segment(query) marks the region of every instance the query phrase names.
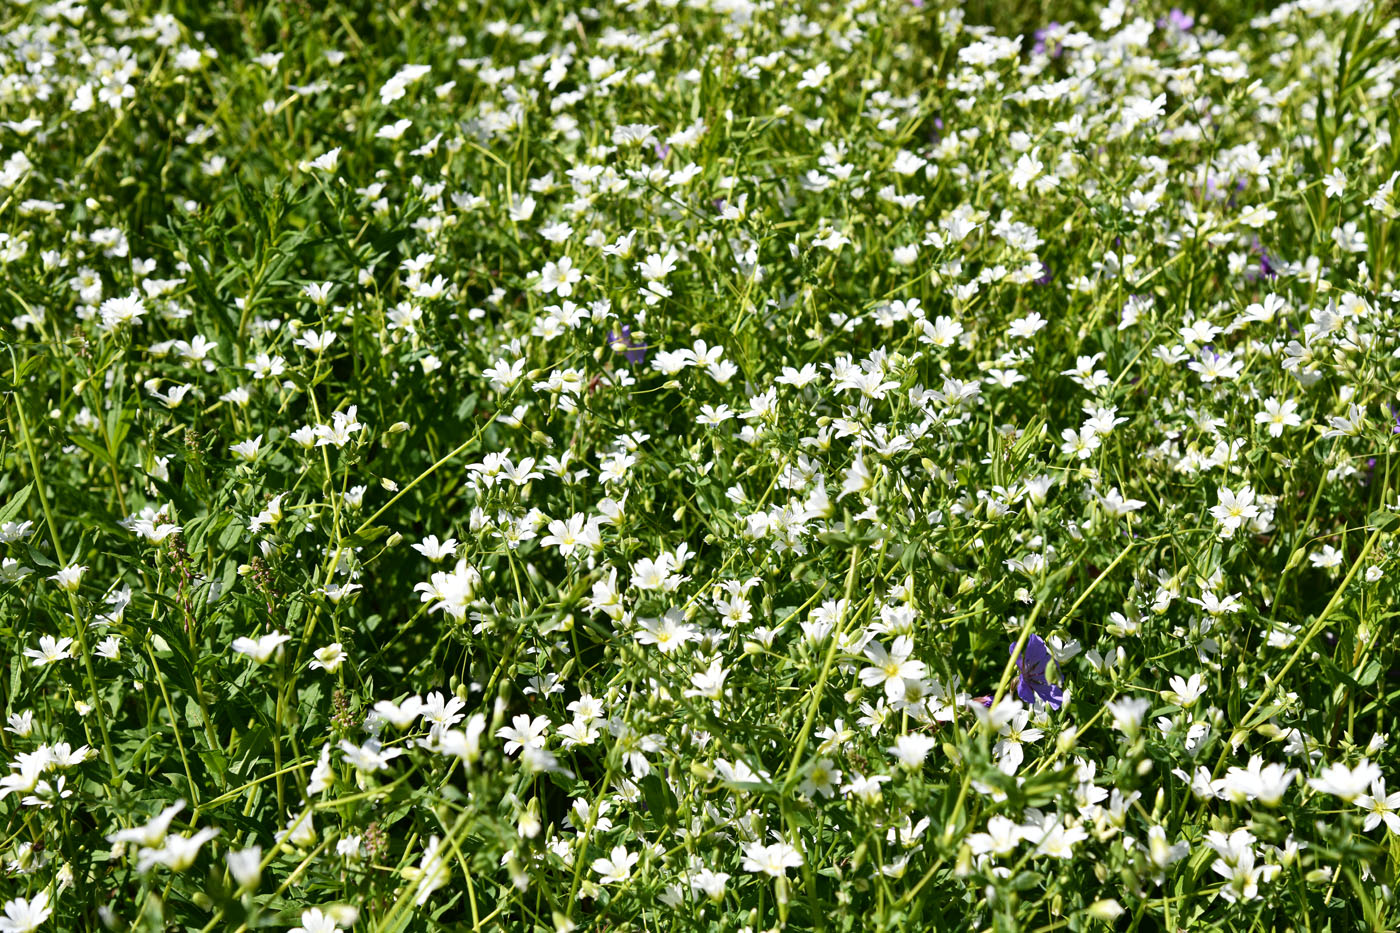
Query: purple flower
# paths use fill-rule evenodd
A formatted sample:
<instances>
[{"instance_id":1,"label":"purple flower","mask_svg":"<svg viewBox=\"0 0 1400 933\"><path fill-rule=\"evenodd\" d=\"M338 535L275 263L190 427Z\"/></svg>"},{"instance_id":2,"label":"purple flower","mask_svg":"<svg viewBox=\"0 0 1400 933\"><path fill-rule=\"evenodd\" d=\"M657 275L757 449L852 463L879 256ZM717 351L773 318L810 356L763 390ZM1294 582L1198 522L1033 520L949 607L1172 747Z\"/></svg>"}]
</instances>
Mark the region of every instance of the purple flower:
<instances>
[{"instance_id":1,"label":"purple flower","mask_svg":"<svg viewBox=\"0 0 1400 933\"><path fill-rule=\"evenodd\" d=\"M1258 277L1269 278L1277 278L1277 261L1263 246L1260 240L1256 237L1252 240L1251 250L1259 256L1259 264Z\"/></svg>"},{"instance_id":2,"label":"purple flower","mask_svg":"<svg viewBox=\"0 0 1400 933\"><path fill-rule=\"evenodd\" d=\"M1063 702L1063 691L1059 683L1048 683L1046 669L1051 659L1051 654L1044 640L1039 635L1031 634L1016 661L1019 673L1016 691L1019 698L1029 705L1038 700L1045 702L1054 710L1058 710ZM1016 645L1013 641L1010 650L1011 655L1016 655Z\"/></svg>"},{"instance_id":3,"label":"purple flower","mask_svg":"<svg viewBox=\"0 0 1400 933\"><path fill-rule=\"evenodd\" d=\"M1194 19L1189 15L1185 13L1178 8L1173 8L1168 15L1168 21L1179 30L1184 32L1191 30L1194 24Z\"/></svg>"},{"instance_id":4,"label":"purple flower","mask_svg":"<svg viewBox=\"0 0 1400 933\"><path fill-rule=\"evenodd\" d=\"M1064 51L1059 42L1049 37L1061 27L1057 22L1050 22L1036 30L1035 35L1036 46L1029 51L1034 55L1048 55L1053 59L1057 59ZM1050 42L1045 41L1050 38Z\"/></svg>"},{"instance_id":5,"label":"purple flower","mask_svg":"<svg viewBox=\"0 0 1400 933\"><path fill-rule=\"evenodd\" d=\"M1048 44L1046 40L1056 31L1062 27L1060 23L1053 21L1043 27L1034 31L1035 43L1031 53L1037 55L1048 54L1055 59L1061 56L1062 50L1060 43L1052 39Z\"/></svg>"},{"instance_id":6,"label":"purple flower","mask_svg":"<svg viewBox=\"0 0 1400 933\"><path fill-rule=\"evenodd\" d=\"M644 360L648 348L643 344L631 344L631 333L629 325L622 325L620 334L610 331L607 338L607 344L615 351L623 352L629 364L639 364Z\"/></svg>"}]
</instances>

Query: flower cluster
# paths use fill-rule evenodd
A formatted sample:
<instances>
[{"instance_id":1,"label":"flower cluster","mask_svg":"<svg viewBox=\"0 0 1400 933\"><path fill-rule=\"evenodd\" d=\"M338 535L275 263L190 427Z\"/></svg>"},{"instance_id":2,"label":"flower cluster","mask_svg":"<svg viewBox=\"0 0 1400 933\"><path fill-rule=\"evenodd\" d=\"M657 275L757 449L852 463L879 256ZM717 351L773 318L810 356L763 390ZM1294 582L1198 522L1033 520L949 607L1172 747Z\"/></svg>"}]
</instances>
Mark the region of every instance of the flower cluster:
<instances>
[{"instance_id":1,"label":"flower cluster","mask_svg":"<svg viewBox=\"0 0 1400 933\"><path fill-rule=\"evenodd\" d=\"M1395 679L1400 427L1399 18L1364 0L1309 0L1182 10L1146 0L1054 4L1056 22L982 24L955 0L553 4L90 4L59 0L0 9L0 618L8 633L0 808L6 883L0 933L41 929L686 929L1086 929L1131 913L1133 929L1275 928L1321 917L1338 926L1394 928L1400 804L1388 714Z\"/></svg>"}]
</instances>

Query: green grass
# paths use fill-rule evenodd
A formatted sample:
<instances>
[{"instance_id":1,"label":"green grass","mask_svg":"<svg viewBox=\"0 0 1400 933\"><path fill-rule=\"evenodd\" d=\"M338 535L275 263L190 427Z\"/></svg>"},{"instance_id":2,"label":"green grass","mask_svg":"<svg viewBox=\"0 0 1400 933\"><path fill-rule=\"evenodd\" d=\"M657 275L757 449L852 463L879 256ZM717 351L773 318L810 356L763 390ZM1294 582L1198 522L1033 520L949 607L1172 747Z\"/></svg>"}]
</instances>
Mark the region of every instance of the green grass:
<instances>
[{"instance_id":1,"label":"green grass","mask_svg":"<svg viewBox=\"0 0 1400 933\"><path fill-rule=\"evenodd\" d=\"M1393 6L1205 4L1186 30L1158 3L1115 17L1085 4L569 4L509 3L19 5L0 10L0 632L5 638L0 930L331 930L1339 930L1393 928L1400 799L1384 783L1395 770L1397 478L1397 29ZM1066 25L1039 55L1031 35L1053 20Z\"/></svg>"}]
</instances>

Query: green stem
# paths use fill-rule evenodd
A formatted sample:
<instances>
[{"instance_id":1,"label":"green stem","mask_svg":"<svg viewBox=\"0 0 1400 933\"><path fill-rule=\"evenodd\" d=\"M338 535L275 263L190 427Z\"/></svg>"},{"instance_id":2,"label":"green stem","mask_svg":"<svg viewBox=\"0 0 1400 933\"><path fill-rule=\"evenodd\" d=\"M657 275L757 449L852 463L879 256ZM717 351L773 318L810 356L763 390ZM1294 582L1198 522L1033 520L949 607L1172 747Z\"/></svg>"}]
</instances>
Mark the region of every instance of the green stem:
<instances>
[{"instance_id":1,"label":"green stem","mask_svg":"<svg viewBox=\"0 0 1400 933\"><path fill-rule=\"evenodd\" d=\"M98 725L104 756L113 782L119 781L120 775L112 748L104 709L97 687L97 681L86 636L86 625L74 593L65 589L69 607L74 619L78 644L92 701L92 711ZM69 565L60 542L57 525L50 507L39 464L39 460L24 412L23 402L16 387L14 408L18 416L22 441L30 464L34 482L54 550L60 566L65 567ZM18 374L19 368L12 346L10 352L13 371Z\"/></svg>"}]
</instances>

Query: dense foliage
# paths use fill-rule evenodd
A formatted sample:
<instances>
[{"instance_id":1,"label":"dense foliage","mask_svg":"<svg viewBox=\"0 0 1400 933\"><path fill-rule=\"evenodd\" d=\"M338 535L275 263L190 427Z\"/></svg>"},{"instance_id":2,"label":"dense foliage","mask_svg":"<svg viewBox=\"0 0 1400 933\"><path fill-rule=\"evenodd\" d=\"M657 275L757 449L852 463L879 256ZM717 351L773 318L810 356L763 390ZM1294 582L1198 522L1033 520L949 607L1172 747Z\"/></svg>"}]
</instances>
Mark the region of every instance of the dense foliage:
<instances>
[{"instance_id":1,"label":"dense foliage","mask_svg":"<svg viewBox=\"0 0 1400 933\"><path fill-rule=\"evenodd\" d=\"M402 3L19 3L0 8L0 626L5 638L0 930L355 930L1394 929L1400 822L1396 747L1400 388L1400 19L1361 0L1296 0L1238 22L1119 0L1008 37L945 0Z\"/></svg>"}]
</instances>

